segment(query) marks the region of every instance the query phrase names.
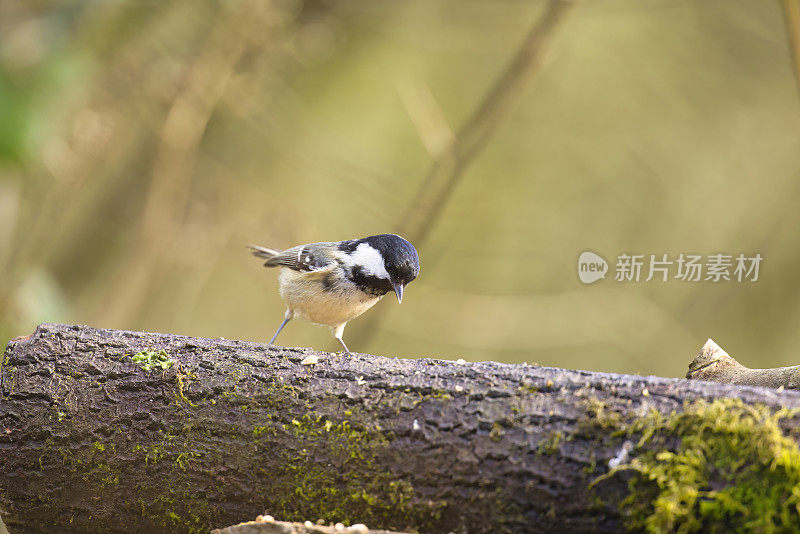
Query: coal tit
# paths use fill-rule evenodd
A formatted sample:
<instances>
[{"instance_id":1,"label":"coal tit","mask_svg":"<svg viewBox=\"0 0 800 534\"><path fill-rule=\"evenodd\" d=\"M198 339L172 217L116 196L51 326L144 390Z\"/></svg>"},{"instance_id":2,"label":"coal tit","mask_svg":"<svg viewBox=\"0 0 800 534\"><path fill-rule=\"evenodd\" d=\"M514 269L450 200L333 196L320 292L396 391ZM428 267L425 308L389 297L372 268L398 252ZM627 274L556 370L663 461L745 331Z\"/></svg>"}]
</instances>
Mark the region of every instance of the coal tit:
<instances>
[{"instance_id":1,"label":"coal tit","mask_svg":"<svg viewBox=\"0 0 800 534\"><path fill-rule=\"evenodd\" d=\"M342 338L343 331L347 322L360 315L377 303L387 292L394 291L399 302L402 302L404 287L418 276L420 267L417 251L412 244L398 235L390 234L381 234L360 239L306 244L281 251L250 245L253 255L266 259L265 267L281 267L279 278L279 291L287 306L284 320L269 342L273 344L278 335L289 320L296 317L303 318L317 324L329 326L333 335L342 345L346 352L350 352Z\"/></svg>"}]
</instances>

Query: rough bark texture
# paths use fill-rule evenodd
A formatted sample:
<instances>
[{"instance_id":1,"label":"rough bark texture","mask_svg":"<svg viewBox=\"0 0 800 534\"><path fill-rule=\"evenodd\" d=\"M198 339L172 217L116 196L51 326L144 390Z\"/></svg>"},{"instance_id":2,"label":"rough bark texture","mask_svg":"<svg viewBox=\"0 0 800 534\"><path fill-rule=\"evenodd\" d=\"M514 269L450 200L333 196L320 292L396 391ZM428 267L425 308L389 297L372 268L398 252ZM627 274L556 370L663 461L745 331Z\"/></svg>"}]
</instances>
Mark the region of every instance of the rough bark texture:
<instances>
[{"instance_id":1,"label":"rough bark texture","mask_svg":"<svg viewBox=\"0 0 800 534\"><path fill-rule=\"evenodd\" d=\"M690 363L686 378L742 385L767 387L772 388L800 389L800 366L760 369L751 369L742 365L721 348L713 340L708 339L695 359Z\"/></svg>"},{"instance_id":2,"label":"rough bark texture","mask_svg":"<svg viewBox=\"0 0 800 534\"><path fill-rule=\"evenodd\" d=\"M429 532L615 532L623 528L613 497L628 491L624 476L604 481L601 496L586 488L608 469L608 460L618 455L626 438L614 430L615 422L654 409L664 413L680 408L686 400L727 396L772 406L800 407L800 394L696 381L610 374L508 364L395 359L359 354L321 354L318 366L299 365L312 351L236 341L105 330L79 326L41 325L32 336L8 344L0 375L0 511L11 532L208 532L266 512L282 520L363 523L375 528ZM143 370L131 357L144 350L153 355L162 350L176 364L168 369ZM797 417L782 422L790 430L797 429Z\"/></svg>"}]
</instances>

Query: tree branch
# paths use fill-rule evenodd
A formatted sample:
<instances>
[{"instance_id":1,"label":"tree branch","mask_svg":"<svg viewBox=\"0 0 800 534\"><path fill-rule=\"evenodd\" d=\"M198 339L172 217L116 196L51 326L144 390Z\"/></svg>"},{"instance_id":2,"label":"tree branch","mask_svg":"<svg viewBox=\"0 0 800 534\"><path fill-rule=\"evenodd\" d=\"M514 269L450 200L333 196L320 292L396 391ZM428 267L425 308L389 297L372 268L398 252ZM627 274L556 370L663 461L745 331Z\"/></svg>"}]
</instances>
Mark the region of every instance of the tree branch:
<instances>
[{"instance_id":1,"label":"tree branch","mask_svg":"<svg viewBox=\"0 0 800 534\"><path fill-rule=\"evenodd\" d=\"M744 366L739 363L713 341L709 339L704 345L700 352L690 364L686 378L733 384L774 388L800 389L800 366L763 369L751 369Z\"/></svg>"}]
</instances>

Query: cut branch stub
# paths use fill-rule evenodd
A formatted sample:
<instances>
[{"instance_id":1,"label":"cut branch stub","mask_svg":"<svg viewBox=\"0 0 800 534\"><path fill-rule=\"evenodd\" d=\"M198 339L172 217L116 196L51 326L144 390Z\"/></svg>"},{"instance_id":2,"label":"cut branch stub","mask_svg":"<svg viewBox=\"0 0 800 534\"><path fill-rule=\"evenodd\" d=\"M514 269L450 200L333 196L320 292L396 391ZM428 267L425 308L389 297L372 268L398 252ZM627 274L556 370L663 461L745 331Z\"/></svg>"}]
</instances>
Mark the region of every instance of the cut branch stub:
<instances>
[{"instance_id":1,"label":"cut branch stub","mask_svg":"<svg viewBox=\"0 0 800 534\"><path fill-rule=\"evenodd\" d=\"M752 386L793 389L800 389L800 366L762 369L751 369L744 366L739 363L711 339L708 339L695 359L690 363L686 378L700 380Z\"/></svg>"}]
</instances>

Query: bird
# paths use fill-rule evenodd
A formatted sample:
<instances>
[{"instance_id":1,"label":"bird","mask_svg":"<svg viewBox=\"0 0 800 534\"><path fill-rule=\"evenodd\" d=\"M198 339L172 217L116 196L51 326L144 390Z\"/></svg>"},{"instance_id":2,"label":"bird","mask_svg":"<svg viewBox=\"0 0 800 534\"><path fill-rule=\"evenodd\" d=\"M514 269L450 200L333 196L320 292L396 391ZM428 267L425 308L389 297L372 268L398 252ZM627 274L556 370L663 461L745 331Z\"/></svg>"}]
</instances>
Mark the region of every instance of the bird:
<instances>
[{"instance_id":1,"label":"bird","mask_svg":"<svg viewBox=\"0 0 800 534\"><path fill-rule=\"evenodd\" d=\"M328 326L334 338L340 342L346 354L350 352L343 339L344 328L349 321L359 316L373 306L386 294L393 291L399 303L402 302L405 287L419 275L420 268L418 252L410 242L396 234L380 234L367 237L333 242L322 242L300 245L281 251L254 245L248 245L253 255L266 260L264 267L280 267L279 279L279 292L287 307L283 321L268 343L272 345L281 331L292 318L302 318L316 324Z\"/></svg>"}]
</instances>

